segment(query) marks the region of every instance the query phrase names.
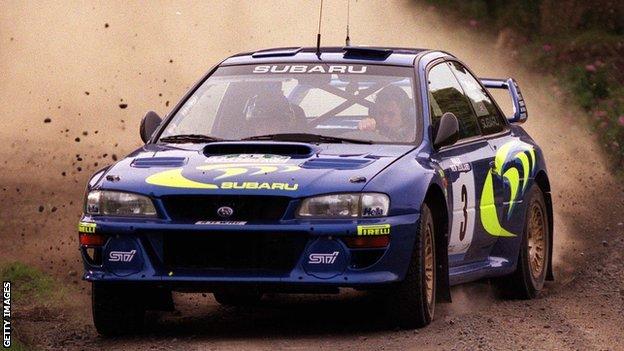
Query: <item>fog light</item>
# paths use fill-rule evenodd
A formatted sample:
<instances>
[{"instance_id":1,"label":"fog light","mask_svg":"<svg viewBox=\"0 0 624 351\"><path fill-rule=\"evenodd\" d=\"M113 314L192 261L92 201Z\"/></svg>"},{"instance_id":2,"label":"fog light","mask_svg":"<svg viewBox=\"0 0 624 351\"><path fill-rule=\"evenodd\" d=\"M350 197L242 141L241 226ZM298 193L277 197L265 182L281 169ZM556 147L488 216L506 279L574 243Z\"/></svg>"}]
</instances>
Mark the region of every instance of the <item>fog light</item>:
<instances>
[{"instance_id":1,"label":"fog light","mask_svg":"<svg viewBox=\"0 0 624 351\"><path fill-rule=\"evenodd\" d=\"M368 236L346 237L342 239L349 248L384 248L388 246L390 241L390 235L379 235L377 236Z\"/></svg>"},{"instance_id":2,"label":"fog light","mask_svg":"<svg viewBox=\"0 0 624 351\"><path fill-rule=\"evenodd\" d=\"M104 235L91 233L79 233L79 239L80 245L87 246L103 246L106 240L106 238Z\"/></svg>"}]
</instances>

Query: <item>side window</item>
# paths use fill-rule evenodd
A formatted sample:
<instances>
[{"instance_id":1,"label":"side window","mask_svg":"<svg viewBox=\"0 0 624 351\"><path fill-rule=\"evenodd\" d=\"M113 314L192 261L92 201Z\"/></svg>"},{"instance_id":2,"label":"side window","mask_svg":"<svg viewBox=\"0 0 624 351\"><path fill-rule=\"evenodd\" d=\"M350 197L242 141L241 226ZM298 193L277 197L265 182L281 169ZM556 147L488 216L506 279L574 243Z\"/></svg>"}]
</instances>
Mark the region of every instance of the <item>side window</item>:
<instances>
[{"instance_id":1,"label":"side window","mask_svg":"<svg viewBox=\"0 0 624 351\"><path fill-rule=\"evenodd\" d=\"M455 74L474 109L481 130L484 135L489 134L497 133L503 130L505 126L503 118L487 94L476 79L460 64L456 62L451 62L450 66L454 74Z\"/></svg>"},{"instance_id":2,"label":"side window","mask_svg":"<svg viewBox=\"0 0 624 351\"><path fill-rule=\"evenodd\" d=\"M428 79L430 106L433 125L437 126L442 115L447 112L452 112L458 118L460 126L460 139L467 138L479 135L480 131L477 124L477 120L472 108L469 100L464 94L462 88L450 69L449 64L445 62L434 66L429 72Z\"/></svg>"}]
</instances>

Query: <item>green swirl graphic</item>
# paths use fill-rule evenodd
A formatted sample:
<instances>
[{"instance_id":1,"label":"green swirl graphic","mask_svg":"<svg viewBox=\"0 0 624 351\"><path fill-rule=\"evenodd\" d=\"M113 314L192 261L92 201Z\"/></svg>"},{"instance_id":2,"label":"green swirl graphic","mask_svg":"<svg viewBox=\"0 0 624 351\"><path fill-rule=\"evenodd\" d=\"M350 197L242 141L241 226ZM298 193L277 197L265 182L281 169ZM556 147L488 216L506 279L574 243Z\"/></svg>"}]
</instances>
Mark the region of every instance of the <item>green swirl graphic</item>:
<instances>
[{"instance_id":1,"label":"green swirl graphic","mask_svg":"<svg viewBox=\"0 0 624 351\"><path fill-rule=\"evenodd\" d=\"M480 216L483 227L490 235L500 237L514 237L517 235L502 227L499 220L495 202L494 176L501 177L508 183L510 188L509 196L509 208L507 212L507 218L511 217L517 199L524 194L529 178L532 176L535 169L536 159L535 151L532 145L517 141L513 141L507 143L500 147L495 156L494 167L489 169L485 180L480 202ZM522 178L520 178L520 173L517 164L519 163L522 168ZM520 180L522 180L522 187L520 187Z\"/></svg>"}]
</instances>

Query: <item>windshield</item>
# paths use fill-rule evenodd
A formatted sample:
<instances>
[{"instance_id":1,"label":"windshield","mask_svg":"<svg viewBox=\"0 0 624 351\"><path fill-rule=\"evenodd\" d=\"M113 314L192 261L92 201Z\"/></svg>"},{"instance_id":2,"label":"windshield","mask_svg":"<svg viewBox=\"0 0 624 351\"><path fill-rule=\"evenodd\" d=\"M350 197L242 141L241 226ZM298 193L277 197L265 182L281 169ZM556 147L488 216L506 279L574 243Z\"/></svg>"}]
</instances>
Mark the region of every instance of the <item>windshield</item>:
<instances>
[{"instance_id":1,"label":"windshield","mask_svg":"<svg viewBox=\"0 0 624 351\"><path fill-rule=\"evenodd\" d=\"M202 84L177 112L161 134L159 139L179 135L208 136L219 139L234 140L276 134L302 135L309 134L320 136L377 142L408 143L414 142L417 130L413 88L413 69L408 67L368 65L314 64L269 65L251 65L220 67Z\"/></svg>"}]
</instances>

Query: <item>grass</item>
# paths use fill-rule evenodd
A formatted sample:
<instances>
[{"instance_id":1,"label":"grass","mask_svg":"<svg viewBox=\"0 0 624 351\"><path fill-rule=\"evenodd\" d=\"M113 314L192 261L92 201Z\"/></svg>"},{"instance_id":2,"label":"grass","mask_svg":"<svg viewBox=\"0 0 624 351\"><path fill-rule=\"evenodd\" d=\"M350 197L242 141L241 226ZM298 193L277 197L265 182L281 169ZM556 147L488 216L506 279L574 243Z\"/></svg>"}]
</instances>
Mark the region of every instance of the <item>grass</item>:
<instances>
[{"instance_id":1,"label":"grass","mask_svg":"<svg viewBox=\"0 0 624 351\"><path fill-rule=\"evenodd\" d=\"M12 300L16 305L25 304L29 304L48 305L58 301L63 298L65 288L61 286L51 277L37 269L20 262L11 262L0 265L0 278L4 281L11 281L11 293Z\"/></svg>"},{"instance_id":2,"label":"grass","mask_svg":"<svg viewBox=\"0 0 624 351\"><path fill-rule=\"evenodd\" d=\"M21 351L31 351L36 350L31 347L26 345L13 337L11 343L12 341L12 344L10 348L8 348L8 350Z\"/></svg>"},{"instance_id":3,"label":"grass","mask_svg":"<svg viewBox=\"0 0 624 351\"><path fill-rule=\"evenodd\" d=\"M19 306L48 305L59 302L63 298L65 289L61 286L51 277L37 269L20 262L5 263L0 265L0 277L2 281L11 281L11 294L12 304L15 308ZM17 350L22 351L33 350L33 348L20 341L14 332L12 339L12 344L9 350Z\"/></svg>"}]
</instances>

